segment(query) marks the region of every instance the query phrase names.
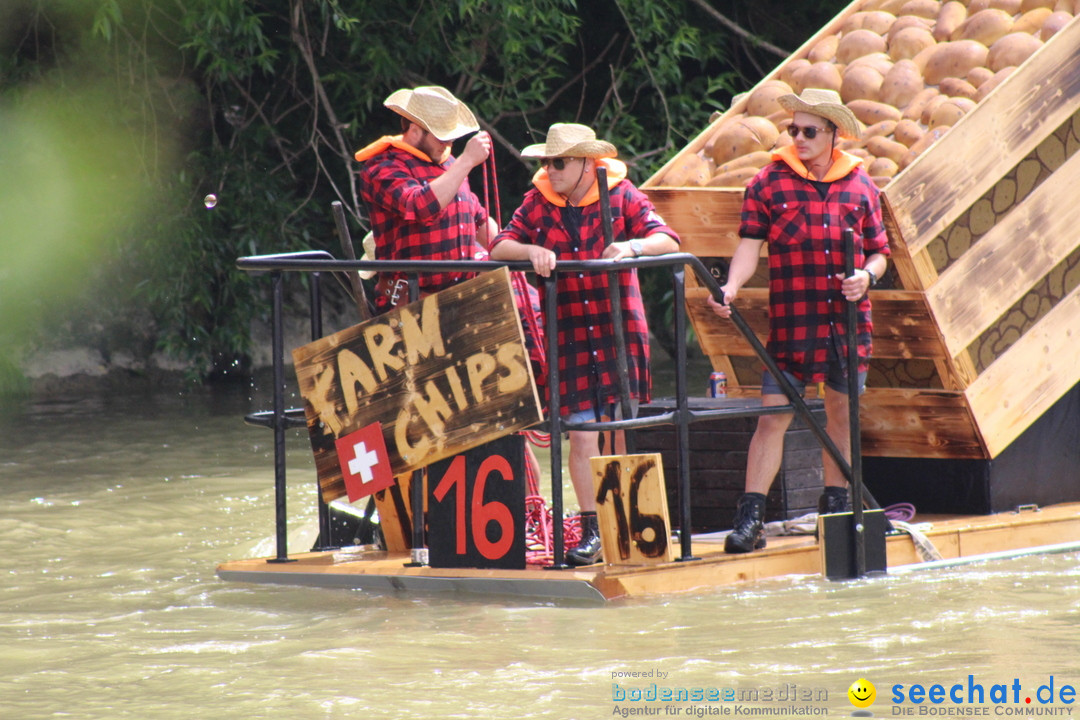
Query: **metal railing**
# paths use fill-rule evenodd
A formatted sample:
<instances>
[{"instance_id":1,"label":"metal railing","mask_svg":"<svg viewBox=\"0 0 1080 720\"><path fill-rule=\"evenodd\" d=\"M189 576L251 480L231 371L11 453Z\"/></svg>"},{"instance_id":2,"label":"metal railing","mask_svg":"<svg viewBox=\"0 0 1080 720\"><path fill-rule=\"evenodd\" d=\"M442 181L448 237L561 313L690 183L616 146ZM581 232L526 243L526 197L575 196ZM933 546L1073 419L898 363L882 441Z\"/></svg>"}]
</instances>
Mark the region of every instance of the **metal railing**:
<instances>
[{"instance_id":1,"label":"metal railing","mask_svg":"<svg viewBox=\"0 0 1080 720\"><path fill-rule=\"evenodd\" d=\"M686 357L685 267L690 269L715 298L721 298L720 285L698 257L683 252L664 255L620 260L561 261L548 278L538 278L545 287L545 331L548 345L549 387L558 389L558 350L556 320L556 281L559 273L603 272L614 273L631 268L671 268L674 293L675 377L675 409L651 415L598 422L569 423L561 417L559 392L550 392L548 419L538 427L551 433L551 494L553 522L554 567L565 568L563 538L562 432L574 430L633 430L663 425L675 426L680 555L678 561L693 561L689 466L689 424L720 418L738 418L793 412L800 417L852 486L853 499L860 499L873 509L880 507L862 485L861 472L845 459L808 404L780 370L737 309L732 307L731 319L790 401L787 405L767 406L730 401L711 408L691 408L687 394ZM284 408L283 273L310 273L312 339L322 337L320 279L322 274L369 270L407 274L411 300L419 299L418 277L431 272L485 272L501 266L532 273L528 262L467 261L383 261L339 260L324 251L242 257L236 262L241 271L270 273L272 288L273 411L248 414L246 422L274 429L277 558L271 562L288 562L285 499L285 429L306 425L303 410ZM853 521L857 577L865 574L860 501ZM849 410L858 418L858 390L849 393ZM420 513L414 513L414 543L424 524ZM328 527L325 508L320 494L320 531ZM625 353L619 327L616 340L620 353ZM858 464L861 456L853 446L852 456ZM854 385L858 373L849 373ZM421 483L412 483L419 491Z\"/></svg>"}]
</instances>

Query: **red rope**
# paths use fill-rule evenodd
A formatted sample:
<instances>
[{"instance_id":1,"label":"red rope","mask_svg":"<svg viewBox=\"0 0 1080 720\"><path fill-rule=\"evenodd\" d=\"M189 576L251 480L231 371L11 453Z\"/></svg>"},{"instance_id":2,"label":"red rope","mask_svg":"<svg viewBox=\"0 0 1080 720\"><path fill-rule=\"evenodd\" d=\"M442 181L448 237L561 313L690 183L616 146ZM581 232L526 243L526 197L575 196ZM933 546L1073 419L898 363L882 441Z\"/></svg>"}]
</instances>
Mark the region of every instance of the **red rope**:
<instances>
[{"instance_id":1,"label":"red rope","mask_svg":"<svg viewBox=\"0 0 1080 720\"><path fill-rule=\"evenodd\" d=\"M493 191L492 195L495 213L496 222L500 229L502 228L502 218L498 186L496 163L494 152L493 147L488 159L489 160ZM489 216L491 213L491 204L488 207ZM485 188L485 202L487 199L487 192Z\"/></svg>"},{"instance_id":2,"label":"red rope","mask_svg":"<svg viewBox=\"0 0 1080 720\"><path fill-rule=\"evenodd\" d=\"M483 201L485 208L490 216L490 205L488 169L488 163L484 162L482 167L483 189Z\"/></svg>"},{"instance_id":3,"label":"red rope","mask_svg":"<svg viewBox=\"0 0 1080 720\"><path fill-rule=\"evenodd\" d=\"M532 430L523 431L530 443L537 447L546 448L551 447L551 439L550 434Z\"/></svg>"},{"instance_id":4,"label":"red rope","mask_svg":"<svg viewBox=\"0 0 1080 720\"><path fill-rule=\"evenodd\" d=\"M553 540L553 519L543 497L530 495L526 499L526 558L528 564L550 564L554 561ZM581 542L580 517L576 515L564 518L563 523L564 550L573 548Z\"/></svg>"},{"instance_id":5,"label":"red rope","mask_svg":"<svg viewBox=\"0 0 1080 720\"><path fill-rule=\"evenodd\" d=\"M533 306L530 293L531 288L522 272L514 271L511 275L511 280L514 286L515 294L520 302L520 311L523 321L523 328L531 340L534 351L530 351L530 355L539 365L537 370L542 378L547 376L548 366L546 355L546 345L540 323L540 319L537 315Z\"/></svg>"}]
</instances>

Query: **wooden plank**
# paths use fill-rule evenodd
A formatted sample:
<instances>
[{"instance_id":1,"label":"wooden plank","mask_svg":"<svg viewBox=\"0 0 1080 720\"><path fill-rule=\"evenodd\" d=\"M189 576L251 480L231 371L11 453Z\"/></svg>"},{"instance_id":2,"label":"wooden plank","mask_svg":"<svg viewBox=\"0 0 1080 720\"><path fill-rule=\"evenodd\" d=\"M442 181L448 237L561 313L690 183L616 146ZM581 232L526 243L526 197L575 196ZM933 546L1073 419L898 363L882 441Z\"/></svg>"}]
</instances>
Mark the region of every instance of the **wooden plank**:
<instances>
[{"instance_id":1,"label":"wooden plank","mask_svg":"<svg viewBox=\"0 0 1080 720\"><path fill-rule=\"evenodd\" d=\"M887 536L887 553L888 567L893 568L925 562L908 534ZM930 541L943 559L955 559L961 556L959 548L959 535L954 531L943 532L930 529L927 534ZM934 533L931 538L928 533Z\"/></svg>"},{"instance_id":2,"label":"wooden plank","mask_svg":"<svg viewBox=\"0 0 1080 720\"><path fill-rule=\"evenodd\" d=\"M738 231L744 190L735 188L653 188L645 191L661 216L679 234L681 241L680 250L701 257L731 257L739 242Z\"/></svg>"},{"instance_id":3,"label":"wooden plank","mask_svg":"<svg viewBox=\"0 0 1080 720\"><path fill-rule=\"evenodd\" d=\"M903 287L915 290L924 290L934 285L938 278L937 270L927 252L923 251L912 257L895 220L888 195L882 192L881 199L884 223L889 236L892 253L890 260L894 264ZM973 362L968 351L964 351L951 357L946 353L934 361L938 376L945 390L964 390L977 375ZM939 343L944 347L940 331L927 305L926 317L933 325Z\"/></svg>"},{"instance_id":4,"label":"wooden plank","mask_svg":"<svg viewBox=\"0 0 1080 720\"><path fill-rule=\"evenodd\" d=\"M961 391L967 388L976 378L978 374L971 356L967 350L954 357L951 363L938 362L938 373L942 380L945 389Z\"/></svg>"},{"instance_id":5,"label":"wooden plank","mask_svg":"<svg viewBox=\"0 0 1080 720\"><path fill-rule=\"evenodd\" d=\"M873 336L873 356L878 358L929 359L939 360L947 357L939 332L926 304L925 296L922 292L902 290L873 290L870 294L872 304Z\"/></svg>"},{"instance_id":6,"label":"wooden plank","mask_svg":"<svg viewBox=\"0 0 1080 720\"><path fill-rule=\"evenodd\" d=\"M1080 107L1080 23L1074 21L1057 33L947 133L897 176L884 190L895 213L895 219L913 258L1046 137Z\"/></svg>"},{"instance_id":7,"label":"wooden plank","mask_svg":"<svg viewBox=\"0 0 1080 720\"><path fill-rule=\"evenodd\" d=\"M290 555L291 563L270 563L265 558L230 561L217 566L217 576L226 581L287 584L334 588L354 587L383 592L474 593L495 597L513 595L533 597L600 600L628 596L651 596L694 591L712 591L718 587L766 578L821 573L818 546L811 536L770 537L766 549L746 555L725 555L722 540L693 538L694 561L641 566L603 566L555 571L535 565L524 570L408 567L409 555L367 548ZM915 521L931 523L926 535L945 559L1080 541L1080 504L1069 503L1047 507L1038 512L1010 513L970 517L918 516ZM898 535L886 538L889 568L921 562L908 537Z\"/></svg>"},{"instance_id":8,"label":"wooden plank","mask_svg":"<svg viewBox=\"0 0 1080 720\"><path fill-rule=\"evenodd\" d=\"M968 556L1022 549L1028 547L1053 545L1062 542L1064 528L1061 522L1046 522L1009 525L960 536L961 556Z\"/></svg>"},{"instance_id":9,"label":"wooden plank","mask_svg":"<svg viewBox=\"0 0 1080 720\"><path fill-rule=\"evenodd\" d=\"M395 478L396 482L393 486L377 492L373 495L375 502L385 546L389 552L406 552L411 548L412 538L411 488L412 473L406 473ZM426 487L426 473L424 479Z\"/></svg>"},{"instance_id":10,"label":"wooden plank","mask_svg":"<svg viewBox=\"0 0 1080 720\"><path fill-rule=\"evenodd\" d=\"M985 459L987 455L982 446L963 394L955 392L909 389L868 387L861 400L860 423L862 434L862 451L864 456L960 459Z\"/></svg>"},{"instance_id":11,"label":"wooden plank","mask_svg":"<svg viewBox=\"0 0 1080 720\"><path fill-rule=\"evenodd\" d=\"M694 591L706 591L713 588L785 576L821 574L820 557L816 543L810 538L770 538L766 549L745 555L710 555L699 561L644 568L619 574L605 573L602 580L607 587L603 591L606 597L644 597ZM699 555L698 549L704 543L694 543L695 555Z\"/></svg>"},{"instance_id":12,"label":"wooden plank","mask_svg":"<svg viewBox=\"0 0 1080 720\"><path fill-rule=\"evenodd\" d=\"M328 502L346 492L334 440L377 423L381 426L393 475L401 475L541 421L542 412L506 267L502 267L292 351L323 496Z\"/></svg>"},{"instance_id":13,"label":"wooden plank","mask_svg":"<svg viewBox=\"0 0 1080 720\"><path fill-rule=\"evenodd\" d=\"M991 458L996 457L1015 439L1080 380L1080 334L1077 330L1076 318L1080 316L1080 288L1076 288L1032 327L974 381L965 393Z\"/></svg>"},{"instance_id":14,"label":"wooden plank","mask_svg":"<svg viewBox=\"0 0 1080 720\"><path fill-rule=\"evenodd\" d=\"M1054 176L1041 184L944 272L927 296L951 354L958 354L996 321L1050 271L1080 246L1080 236L1075 232L1080 225L1080 204L1074 200L1075 186L1068 178L1080 178L1080 153L1076 153L1055 172Z\"/></svg>"},{"instance_id":15,"label":"wooden plank","mask_svg":"<svg viewBox=\"0 0 1080 720\"><path fill-rule=\"evenodd\" d=\"M899 290L874 290L872 294L874 330L874 358L889 358L947 360L948 355L925 301L924 293ZM687 287L687 308L703 349L710 356L716 353L740 356L752 356L754 351L732 321L717 317L707 304L708 290L700 287ZM768 290L764 288L743 288L735 302L737 308L762 343L768 336Z\"/></svg>"},{"instance_id":16,"label":"wooden plank","mask_svg":"<svg viewBox=\"0 0 1080 720\"><path fill-rule=\"evenodd\" d=\"M895 267L902 287L911 290L924 290L936 281L936 272L930 267L932 275L926 277L922 268L916 265L910 253L902 232L896 220L889 196L885 193L880 193L880 199L883 223L888 237L891 253L889 261Z\"/></svg>"},{"instance_id":17,"label":"wooden plank","mask_svg":"<svg viewBox=\"0 0 1080 720\"><path fill-rule=\"evenodd\" d=\"M675 557L671 534L661 455L656 453L622 456L602 456L590 458L604 560L607 564L628 565L647 565L673 562Z\"/></svg>"},{"instance_id":18,"label":"wooden plank","mask_svg":"<svg viewBox=\"0 0 1080 720\"><path fill-rule=\"evenodd\" d=\"M702 287L691 287L687 285L686 296L687 312L704 353L712 357L719 355L740 356L751 356L755 354L732 320L718 317L707 304L708 290ZM761 343L766 343L769 328L768 305L768 290L764 288L743 288L733 303L750 326Z\"/></svg>"}]
</instances>

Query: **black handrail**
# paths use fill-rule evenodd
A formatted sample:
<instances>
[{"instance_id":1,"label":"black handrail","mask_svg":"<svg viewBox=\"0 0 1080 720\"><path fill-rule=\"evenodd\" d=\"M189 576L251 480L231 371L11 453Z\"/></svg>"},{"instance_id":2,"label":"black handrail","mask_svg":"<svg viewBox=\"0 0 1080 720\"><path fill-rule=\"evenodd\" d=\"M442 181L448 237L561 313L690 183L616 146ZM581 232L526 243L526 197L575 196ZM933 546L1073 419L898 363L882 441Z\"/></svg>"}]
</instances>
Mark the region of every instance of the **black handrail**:
<instances>
[{"instance_id":1,"label":"black handrail","mask_svg":"<svg viewBox=\"0 0 1080 720\"><path fill-rule=\"evenodd\" d=\"M628 359L626 349L621 286L621 271L614 269L607 272L608 292L611 309L612 328L615 338L616 360L616 374L620 396L619 402L622 419L631 419L634 415L631 405L631 395L629 385ZM596 169L604 242L605 248L612 246L614 242L613 223L606 169L599 165ZM624 432L625 446L627 454L634 454L636 447L632 432ZM612 448L608 454L615 454L613 437Z\"/></svg>"},{"instance_id":2,"label":"black handrail","mask_svg":"<svg viewBox=\"0 0 1080 720\"><path fill-rule=\"evenodd\" d=\"M859 361L857 336L859 311L857 301L846 302L846 331L848 338L848 354L847 359L849 427L852 476L851 481L851 499L853 511L853 536L855 553L855 576L860 577L866 576L866 548L862 502L861 448L860 440L859 401L860 388L858 367ZM845 268L845 277L852 277L855 269L855 256L854 231L850 228L845 228L842 232Z\"/></svg>"},{"instance_id":3,"label":"black handrail","mask_svg":"<svg viewBox=\"0 0 1080 720\"><path fill-rule=\"evenodd\" d=\"M750 417L795 411L852 485L853 495L875 509L881 508L862 484L860 475L844 457L803 398L784 375L736 308L731 307L731 319L788 398L790 405L691 410L688 403L685 374L685 307L680 268L689 267L714 298L722 300L720 284L698 257L683 252L621 260L563 260L549 277L542 279L546 290L545 314L550 387L558 388L558 355L555 281L559 272L604 272L632 268L672 267L676 285L676 411L649 416L600 422L570 423L561 419L559 392L549 393L549 420L540 425L551 432L551 468L554 556L553 567L565 568L562 521L562 432L570 430L624 430L670 424L676 426L677 442L681 561L692 560L688 459L688 424L720 417ZM247 421L275 428L275 479L278 501L277 524L278 562L287 561L284 503L284 428L296 426L296 410L284 409L284 359L281 344L281 272L336 272L357 270L408 273L410 301L418 300L418 276L434 272L485 272L504 265L513 271L532 272L531 263L482 260L436 261L340 260L323 251L239 257L237 268L249 272L270 272L274 281L274 412L269 419L264 412L248 415ZM414 536L423 537L422 519L415 517ZM420 493L421 483L414 482L413 492ZM422 507L422 497L414 500L414 507Z\"/></svg>"}]
</instances>

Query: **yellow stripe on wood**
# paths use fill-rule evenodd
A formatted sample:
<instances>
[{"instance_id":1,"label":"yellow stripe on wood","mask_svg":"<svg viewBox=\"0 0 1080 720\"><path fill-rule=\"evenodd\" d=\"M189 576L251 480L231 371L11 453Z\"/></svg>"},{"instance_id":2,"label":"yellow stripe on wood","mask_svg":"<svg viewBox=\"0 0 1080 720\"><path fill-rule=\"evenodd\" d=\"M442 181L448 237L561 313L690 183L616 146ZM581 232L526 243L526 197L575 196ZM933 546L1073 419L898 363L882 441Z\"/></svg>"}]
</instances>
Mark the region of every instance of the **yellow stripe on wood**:
<instances>
[{"instance_id":1,"label":"yellow stripe on wood","mask_svg":"<svg viewBox=\"0 0 1080 720\"><path fill-rule=\"evenodd\" d=\"M896 177L883 192L890 200L897 225L913 258L989 190L1004 175L1080 107L1080 33L1080 22L1072 22L1035 53L944 136Z\"/></svg>"},{"instance_id":2,"label":"yellow stripe on wood","mask_svg":"<svg viewBox=\"0 0 1080 720\"><path fill-rule=\"evenodd\" d=\"M1080 332L1076 320L1080 315L1080 288L1076 288L977 378L965 392L974 417L991 456L995 457L1075 385L1080 373Z\"/></svg>"},{"instance_id":3,"label":"yellow stripe on wood","mask_svg":"<svg viewBox=\"0 0 1080 720\"><path fill-rule=\"evenodd\" d=\"M395 478L395 485L373 494L379 519L380 526L387 552L407 552L412 546L412 524L411 495L412 473L405 473ZM423 480L425 484L424 498L426 504L426 471Z\"/></svg>"},{"instance_id":4,"label":"yellow stripe on wood","mask_svg":"<svg viewBox=\"0 0 1080 720\"><path fill-rule=\"evenodd\" d=\"M1080 204L1071 197L1076 193L1075 184L1050 180L1043 183L1026 199L1003 218L977 243L942 273L937 284L927 292L927 296L951 354L957 355L996 321L1050 271L1073 252L1080 243L1076 230L1080 225ZM1080 153L1076 153L1056 171L1055 177L1080 179Z\"/></svg>"}]
</instances>

